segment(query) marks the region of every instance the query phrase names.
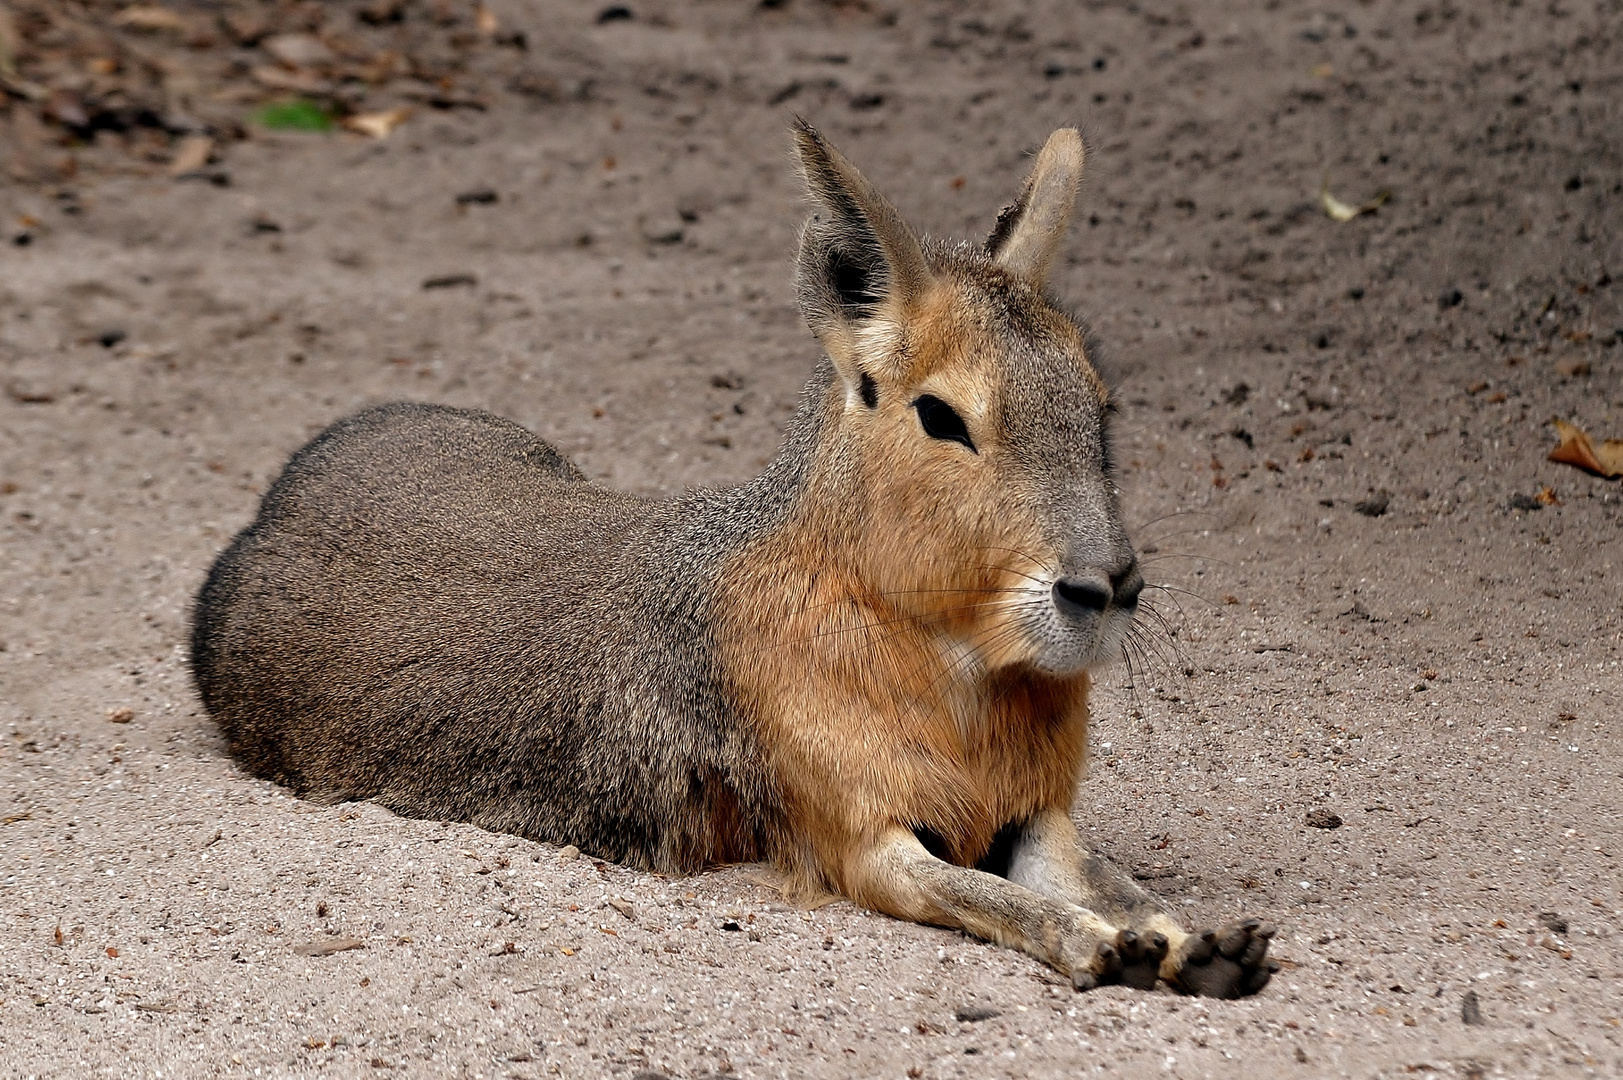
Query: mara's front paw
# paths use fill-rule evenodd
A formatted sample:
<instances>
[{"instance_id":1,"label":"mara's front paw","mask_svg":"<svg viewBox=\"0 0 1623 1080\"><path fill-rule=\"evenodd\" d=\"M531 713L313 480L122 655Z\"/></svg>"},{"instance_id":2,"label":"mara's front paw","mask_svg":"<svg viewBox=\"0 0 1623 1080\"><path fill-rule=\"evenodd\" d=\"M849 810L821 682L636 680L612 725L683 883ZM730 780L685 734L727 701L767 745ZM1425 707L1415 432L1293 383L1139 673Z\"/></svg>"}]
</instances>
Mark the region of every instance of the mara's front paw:
<instances>
[{"instance_id":1,"label":"mara's front paw","mask_svg":"<svg viewBox=\"0 0 1623 1080\"><path fill-rule=\"evenodd\" d=\"M1161 933L1140 934L1132 930L1124 929L1118 932L1113 942L1102 942L1097 945L1094 955L1088 963L1073 966L1071 973L1072 984L1078 991L1089 990L1104 985L1120 984L1139 989L1153 989L1168 948L1168 939Z\"/></svg>"},{"instance_id":2,"label":"mara's front paw","mask_svg":"<svg viewBox=\"0 0 1623 1080\"><path fill-rule=\"evenodd\" d=\"M1276 928L1253 917L1188 937L1163 969L1163 977L1175 988L1185 993L1229 999L1255 994L1267 984L1279 965L1267 957L1267 950Z\"/></svg>"}]
</instances>

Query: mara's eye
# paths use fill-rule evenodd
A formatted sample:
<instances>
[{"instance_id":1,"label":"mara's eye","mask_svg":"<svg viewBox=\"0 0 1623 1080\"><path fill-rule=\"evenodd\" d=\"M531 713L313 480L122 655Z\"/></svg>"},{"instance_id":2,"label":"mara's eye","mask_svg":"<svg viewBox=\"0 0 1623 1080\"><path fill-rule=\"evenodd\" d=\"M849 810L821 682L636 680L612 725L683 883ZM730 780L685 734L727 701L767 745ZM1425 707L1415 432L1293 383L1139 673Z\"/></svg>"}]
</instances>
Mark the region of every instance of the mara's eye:
<instances>
[{"instance_id":1,"label":"mara's eye","mask_svg":"<svg viewBox=\"0 0 1623 1080\"><path fill-rule=\"evenodd\" d=\"M958 442L973 452L978 452L960 415L947 403L936 397L926 394L917 398L913 404L925 433L933 438Z\"/></svg>"}]
</instances>

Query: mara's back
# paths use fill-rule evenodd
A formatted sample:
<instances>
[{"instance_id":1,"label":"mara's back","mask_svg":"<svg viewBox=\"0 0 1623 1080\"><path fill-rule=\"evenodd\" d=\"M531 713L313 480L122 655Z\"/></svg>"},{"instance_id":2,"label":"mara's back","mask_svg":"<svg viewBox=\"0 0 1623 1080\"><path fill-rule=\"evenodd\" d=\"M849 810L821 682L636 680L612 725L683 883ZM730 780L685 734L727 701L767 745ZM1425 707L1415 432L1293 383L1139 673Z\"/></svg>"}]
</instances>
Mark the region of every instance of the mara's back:
<instances>
[{"instance_id":1,"label":"mara's back","mask_svg":"<svg viewBox=\"0 0 1623 1080\"><path fill-rule=\"evenodd\" d=\"M580 847L630 864L675 869L764 856L765 834L781 816L752 732L742 723L712 658L709 609L731 509L724 494L652 501L592 485L555 450L523 429L488 414L399 403L371 409L333 425L293 457L263 501L258 517L218 560L200 594L192 646L200 696L245 768L319 800L372 799L402 814L456 820Z\"/></svg>"}]
</instances>

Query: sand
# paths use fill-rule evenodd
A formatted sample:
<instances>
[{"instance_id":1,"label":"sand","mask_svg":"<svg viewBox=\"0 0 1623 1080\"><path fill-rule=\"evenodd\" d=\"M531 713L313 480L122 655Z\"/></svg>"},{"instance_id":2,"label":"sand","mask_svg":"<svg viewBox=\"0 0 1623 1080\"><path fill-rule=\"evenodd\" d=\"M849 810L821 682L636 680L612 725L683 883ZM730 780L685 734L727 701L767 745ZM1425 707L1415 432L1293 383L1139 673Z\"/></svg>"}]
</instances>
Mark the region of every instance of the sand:
<instances>
[{"instance_id":1,"label":"sand","mask_svg":"<svg viewBox=\"0 0 1623 1080\"><path fill-rule=\"evenodd\" d=\"M491 2L528 48L489 47L471 67L484 108L419 106L392 135L255 133L220 145L219 182L118 168L120 146L96 141L72 177L15 171L0 193L0 643L0 1073L19 1076L406 1076L527 1077L1574 1076L1623 1072L1620 724L1623 720L1623 485L1547 461L1557 415L1606 438L1623 431L1623 94L1616 3L919 3L632 3L632 18L598 23L596 5ZM672 881L465 825L401 819L370 805L312 806L235 768L191 689L185 656L191 596L290 452L333 419L368 403L407 398L489 408L555 441L595 478L645 492L739 482L766 461L818 350L794 308L789 272L801 212L785 125L795 111L810 117L925 231L980 238L1050 129L1075 122L1089 139L1088 181L1053 290L1094 325L1119 400L1121 485L1151 583L1144 654L1100 673L1093 763L1075 812L1094 843L1199 922L1255 913L1277 922L1281 972L1259 997L1227 1003L1113 988L1080 995L1034 960L975 940L834 904L801 911L745 866ZM1386 203L1345 223L1324 213L1322 185L1347 204Z\"/></svg>"}]
</instances>

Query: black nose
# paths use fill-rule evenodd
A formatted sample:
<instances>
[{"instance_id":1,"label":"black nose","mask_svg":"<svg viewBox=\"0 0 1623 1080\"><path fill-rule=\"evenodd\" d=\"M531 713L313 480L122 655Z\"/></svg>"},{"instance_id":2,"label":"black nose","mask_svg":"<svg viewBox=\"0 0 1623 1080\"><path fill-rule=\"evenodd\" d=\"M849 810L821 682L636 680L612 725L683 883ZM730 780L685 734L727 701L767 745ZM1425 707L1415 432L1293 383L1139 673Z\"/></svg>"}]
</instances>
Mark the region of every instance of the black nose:
<instances>
[{"instance_id":1,"label":"black nose","mask_svg":"<svg viewBox=\"0 0 1623 1080\"><path fill-rule=\"evenodd\" d=\"M1136 604L1144 583L1136 561L1107 578L1101 573L1072 575L1057 580L1053 588L1055 603L1063 615L1073 618L1080 618L1090 613L1102 612L1113 603L1119 608L1132 609Z\"/></svg>"},{"instance_id":2,"label":"black nose","mask_svg":"<svg viewBox=\"0 0 1623 1080\"><path fill-rule=\"evenodd\" d=\"M1135 559L1125 570L1116 573L1112 579L1115 603L1120 607L1130 609L1135 607L1144 584L1144 579Z\"/></svg>"},{"instance_id":3,"label":"black nose","mask_svg":"<svg viewBox=\"0 0 1623 1080\"><path fill-rule=\"evenodd\" d=\"M1056 580L1053 590L1056 604L1063 613L1075 617L1091 612L1101 612L1107 607L1112 597L1112 591L1105 579L1088 577L1069 577Z\"/></svg>"}]
</instances>

